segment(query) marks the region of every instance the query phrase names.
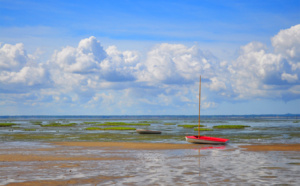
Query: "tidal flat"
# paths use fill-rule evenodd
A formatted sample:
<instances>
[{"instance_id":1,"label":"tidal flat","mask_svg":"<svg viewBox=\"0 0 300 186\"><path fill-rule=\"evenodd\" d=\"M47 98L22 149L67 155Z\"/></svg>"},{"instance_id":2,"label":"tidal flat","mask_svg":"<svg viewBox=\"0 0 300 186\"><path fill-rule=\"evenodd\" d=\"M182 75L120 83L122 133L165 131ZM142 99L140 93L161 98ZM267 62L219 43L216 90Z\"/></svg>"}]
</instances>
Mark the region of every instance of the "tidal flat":
<instances>
[{"instance_id":1,"label":"tidal flat","mask_svg":"<svg viewBox=\"0 0 300 186\"><path fill-rule=\"evenodd\" d=\"M203 117L203 122L208 131L200 131L202 135L229 138L231 143L224 145L201 145L190 144L185 141L184 136L189 135L197 135L196 127L186 128L178 125L195 125L196 116L192 117L180 116L157 116L153 117L71 117L23 118L2 118L0 122L12 124L0 128L0 173L0 185L136 185L240 185L300 185L297 177L300 173L300 157L299 153L300 141L299 131L300 125L295 118L249 118L245 117L221 118ZM148 124L133 126L146 129L163 131L161 135L142 135L130 130L84 130L90 128L126 127L132 123L137 124ZM250 127L238 129L213 129L219 125L245 125Z\"/></svg>"},{"instance_id":2,"label":"tidal flat","mask_svg":"<svg viewBox=\"0 0 300 186\"><path fill-rule=\"evenodd\" d=\"M127 142L5 142L0 145L1 152L0 155L0 171L5 174L0 174L0 185L278 185L299 185L300 183L298 176L300 172L299 160L300 144L281 145L279 144L257 145L249 145L239 146L233 145L219 146L188 144L182 144Z\"/></svg>"}]
</instances>

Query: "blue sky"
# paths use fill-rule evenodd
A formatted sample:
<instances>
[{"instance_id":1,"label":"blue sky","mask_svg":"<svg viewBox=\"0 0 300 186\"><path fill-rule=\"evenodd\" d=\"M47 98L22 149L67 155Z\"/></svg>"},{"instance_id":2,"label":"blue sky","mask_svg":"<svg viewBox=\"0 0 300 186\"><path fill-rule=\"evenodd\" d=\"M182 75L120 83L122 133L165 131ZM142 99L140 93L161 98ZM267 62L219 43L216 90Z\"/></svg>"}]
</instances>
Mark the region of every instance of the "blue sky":
<instances>
[{"instance_id":1,"label":"blue sky","mask_svg":"<svg viewBox=\"0 0 300 186\"><path fill-rule=\"evenodd\" d=\"M0 0L0 115L71 114L93 115L152 114L181 114L190 115L197 114L197 98L199 75L202 74L202 114L271 114L300 113L300 1L294 1L184 1L140 1L134 0L108 1L17 1Z\"/></svg>"}]
</instances>

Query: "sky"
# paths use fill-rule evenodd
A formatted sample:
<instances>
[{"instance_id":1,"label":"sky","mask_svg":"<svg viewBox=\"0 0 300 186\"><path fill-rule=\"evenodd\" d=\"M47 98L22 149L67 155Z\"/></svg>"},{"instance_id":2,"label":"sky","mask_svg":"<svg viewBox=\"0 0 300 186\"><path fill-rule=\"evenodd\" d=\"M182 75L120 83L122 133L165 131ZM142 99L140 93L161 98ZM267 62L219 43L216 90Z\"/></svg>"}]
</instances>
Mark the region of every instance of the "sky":
<instances>
[{"instance_id":1,"label":"sky","mask_svg":"<svg viewBox=\"0 0 300 186\"><path fill-rule=\"evenodd\" d=\"M154 0L114 0L110 1L94 0L85 1L73 0L60 1L56 0L46 1L22 0L0 0L0 115L198 115L199 75L202 79L201 94L201 114L206 115L280 114L300 114L300 0L272 0L258 1L220 0L166 0L162 1Z\"/></svg>"}]
</instances>

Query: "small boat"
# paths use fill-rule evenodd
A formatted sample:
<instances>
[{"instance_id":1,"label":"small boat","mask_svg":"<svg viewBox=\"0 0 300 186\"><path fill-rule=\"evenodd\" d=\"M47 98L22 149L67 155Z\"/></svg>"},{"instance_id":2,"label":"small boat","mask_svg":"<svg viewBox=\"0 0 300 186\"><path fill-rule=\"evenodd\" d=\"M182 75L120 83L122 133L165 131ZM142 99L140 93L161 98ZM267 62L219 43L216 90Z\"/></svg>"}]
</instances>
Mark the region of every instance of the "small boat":
<instances>
[{"instance_id":1,"label":"small boat","mask_svg":"<svg viewBox=\"0 0 300 186\"><path fill-rule=\"evenodd\" d=\"M200 136L200 112L201 90L201 77L200 75L199 88L199 110L198 127L198 136L185 136L186 141L192 143L196 143L213 144L224 144L230 141L229 140L229 139L220 138L214 137L204 136Z\"/></svg>"},{"instance_id":2,"label":"small boat","mask_svg":"<svg viewBox=\"0 0 300 186\"><path fill-rule=\"evenodd\" d=\"M148 130L144 129L137 129L136 132L140 134L161 134L161 131Z\"/></svg>"},{"instance_id":3,"label":"small boat","mask_svg":"<svg viewBox=\"0 0 300 186\"><path fill-rule=\"evenodd\" d=\"M199 136L201 137L195 136L185 136L187 142L194 143L211 144L225 144L230 141L229 140L229 139L220 138L205 136Z\"/></svg>"}]
</instances>

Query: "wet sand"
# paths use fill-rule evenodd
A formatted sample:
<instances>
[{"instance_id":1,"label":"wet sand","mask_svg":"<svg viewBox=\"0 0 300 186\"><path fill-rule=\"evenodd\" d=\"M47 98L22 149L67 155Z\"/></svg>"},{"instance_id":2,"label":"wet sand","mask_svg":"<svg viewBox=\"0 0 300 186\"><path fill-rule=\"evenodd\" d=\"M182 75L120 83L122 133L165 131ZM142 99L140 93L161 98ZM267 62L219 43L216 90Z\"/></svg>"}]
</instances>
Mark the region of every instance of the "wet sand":
<instances>
[{"instance_id":1,"label":"wet sand","mask_svg":"<svg viewBox=\"0 0 300 186\"><path fill-rule=\"evenodd\" d=\"M114 149L116 148L121 149L142 150L163 150L182 149L188 149L199 148L197 147L202 146L204 145L194 144L181 144L161 143L141 143L135 142L137 143L131 142L57 142L53 144L64 146L72 146L91 147L102 147Z\"/></svg>"},{"instance_id":2,"label":"wet sand","mask_svg":"<svg viewBox=\"0 0 300 186\"><path fill-rule=\"evenodd\" d=\"M240 146L238 147L244 148L249 151L300 151L300 144L269 144L265 145L252 145Z\"/></svg>"},{"instance_id":3,"label":"wet sand","mask_svg":"<svg viewBox=\"0 0 300 186\"><path fill-rule=\"evenodd\" d=\"M180 144L158 143L147 143L115 142L57 142L53 144L64 146L71 146L92 147L96 147L117 148L127 149L142 150L161 150L182 149L191 149L196 148L209 146L210 145L198 144ZM300 144L267 144L265 145L242 145L238 147L240 147L250 151L300 151Z\"/></svg>"},{"instance_id":4,"label":"wet sand","mask_svg":"<svg viewBox=\"0 0 300 186\"><path fill-rule=\"evenodd\" d=\"M49 147L41 147L37 144L35 148L6 148L2 146L0 157L0 169L3 173L0 177L0 185L113 185L199 185L220 184L226 182L234 184L239 183L251 184L256 183L295 184L300 183L292 179L293 174L297 175L300 173L299 164L292 165L291 163L300 161L299 153L300 149L300 144L276 144L256 145L230 146L215 146L191 144L144 143L116 142L55 142L53 143L46 143ZM248 178L244 176L248 173L246 172L242 174L243 167L260 160L261 164L246 170L254 174ZM241 173L235 177L223 175L225 171L229 172L231 171L233 175ZM231 165L223 164L224 170L219 167L224 160L228 161ZM280 158L288 163L283 164L279 164L272 161L280 161ZM258 175L252 172L257 170L265 170ZM270 153L267 158L262 152L266 152ZM243 162L245 165L239 163L246 160L250 162ZM282 180L287 175L292 176ZM217 175L219 178L211 178ZM286 159L291 160L289 164ZM285 154L280 154L280 152L285 152Z\"/></svg>"}]
</instances>

